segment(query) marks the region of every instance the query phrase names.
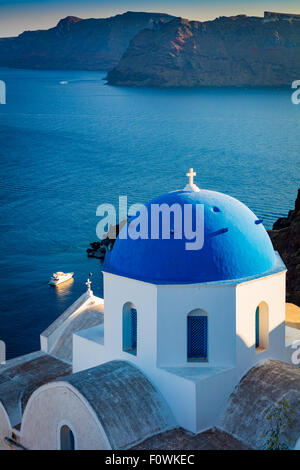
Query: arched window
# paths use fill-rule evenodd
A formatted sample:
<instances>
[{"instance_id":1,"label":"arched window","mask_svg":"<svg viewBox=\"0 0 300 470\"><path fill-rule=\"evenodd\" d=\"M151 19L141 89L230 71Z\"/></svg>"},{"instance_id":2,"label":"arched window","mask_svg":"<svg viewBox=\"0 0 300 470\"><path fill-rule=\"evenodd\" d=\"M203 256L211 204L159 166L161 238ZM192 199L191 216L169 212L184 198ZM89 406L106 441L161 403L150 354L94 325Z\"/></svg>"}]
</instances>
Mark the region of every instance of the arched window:
<instances>
[{"instance_id":1,"label":"arched window","mask_svg":"<svg viewBox=\"0 0 300 470\"><path fill-rule=\"evenodd\" d=\"M259 340L259 335L260 331L259 324L259 307L256 308L255 321L255 348L258 348L259 346L260 341Z\"/></svg>"},{"instance_id":2,"label":"arched window","mask_svg":"<svg viewBox=\"0 0 300 470\"><path fill-rule=\"evenodd\" d=\"M127 302L123 307L123 351L124 351L133 355L137 355L137 311L135 307L131 302Z\"/></svg>"},{"instance_id":3,"label":"arched window","mask_svg":"<svg viewBox=\"0 0 300 470\"><path fill-rule=\"evenodd\" d=\"M208 320L207 313L200 309L196 309L189 313L187 317L187 357L188 361L195 362L202 362L207 361L208 353Z\"/></svg>"},{"instance_id":4,"label":"arched window","mask_svg":"<svg viewBox=\"0 0 300 470\"><path fill-rule=\"evenodd\" d=\"M75 444L74 435L72 431L67 425L63 425L60 430L60 449L63 450L75 450Z\"/></svg>"},{"instance_id":5,"label":"arched window","mask_svg":"<svg viewBox=\"0 0 300 470\"><path fill-rule=\"evenodd\" d=\"M262 350L268 349L269 345L269 311L268 306L265 302L261 302L257 308L255 314L255 347L258 352Z\"/></svg>"}]
</instances>

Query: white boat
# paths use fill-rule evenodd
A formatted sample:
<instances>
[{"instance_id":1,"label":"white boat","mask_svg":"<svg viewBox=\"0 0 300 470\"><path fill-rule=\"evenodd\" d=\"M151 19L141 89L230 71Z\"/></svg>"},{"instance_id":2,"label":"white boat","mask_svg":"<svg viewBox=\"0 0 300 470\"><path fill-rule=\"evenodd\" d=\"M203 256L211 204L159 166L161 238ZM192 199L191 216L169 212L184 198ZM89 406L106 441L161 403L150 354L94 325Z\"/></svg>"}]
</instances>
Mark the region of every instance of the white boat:
<instances>
[{"instance_id":1,"label":"white boat","mask_svg":"<svg viewBox=\"0 0 300 470\"><path fill-rule=\"evenodd\" d=\"M53 274L49 282L50 285L58 285L72 278L74 274L74 272L68 273L61 272L57 272Z\"/></svg>"}]
</instances>

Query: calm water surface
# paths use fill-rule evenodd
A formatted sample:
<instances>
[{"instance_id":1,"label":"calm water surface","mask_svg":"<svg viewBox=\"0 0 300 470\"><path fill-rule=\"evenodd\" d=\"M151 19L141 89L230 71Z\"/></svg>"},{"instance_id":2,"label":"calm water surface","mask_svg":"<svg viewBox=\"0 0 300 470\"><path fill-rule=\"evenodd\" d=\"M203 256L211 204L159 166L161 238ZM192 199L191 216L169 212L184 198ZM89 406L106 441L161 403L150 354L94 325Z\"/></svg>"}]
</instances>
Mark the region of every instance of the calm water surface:
<instances>
[{"instance_id":1,"label":"calm water surface","mask_svg":"<svg viewBox=\"0 0 300 470\"><path fill-rule=\"evenodd\" d=\"M0 69L0 78L7 84L7 105L0 105L0 163L1 185L0 245L2 255L0 261L0 339L6 340L8 358L39 349L39 333L85 290L84 284L89 272L93 272L93 291L102 296L101 266L98 260L88 259L85 252L89 242L96 240L96 207L103 202L117 203L119 195L128 195L128 203L144 202L164 192L182 188L186 182L185 173L191 165L197 172L196 183L201 187L227 193L243 201L263 220L268 229L279 216L284 216L293 205L299 184L300 164L300 106L292 105L289 90L198 89L190 90L131 89L106 86L103 80L105 73L90 72L29 71ZM47 286L50 275L56 270L75 271L75 280L56 290Z\"/></svg>"}]
</instances>

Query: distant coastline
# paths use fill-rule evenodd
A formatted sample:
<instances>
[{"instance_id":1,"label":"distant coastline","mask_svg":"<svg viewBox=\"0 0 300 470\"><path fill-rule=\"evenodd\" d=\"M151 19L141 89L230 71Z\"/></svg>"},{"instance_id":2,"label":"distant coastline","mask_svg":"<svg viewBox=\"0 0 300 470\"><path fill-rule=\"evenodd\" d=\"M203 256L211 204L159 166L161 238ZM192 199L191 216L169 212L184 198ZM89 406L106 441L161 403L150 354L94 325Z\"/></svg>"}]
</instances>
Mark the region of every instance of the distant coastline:
<instances>
[{"instance_id":1,"label":"distant coastline","mask_svg":"<svg viewBox=\"0 0 300 470\"><path fill-rule=\"evenodd\" d=\"M137 33L146 28L151 28L154 24L168 21L175 17L162 13L150 13L128 12L121 15L117 15L109 18L85 19L69 16L59 21L56 26L47 30L25 31L17 37L7 38L0 38L0 66L5 66L13 68L18 68L42 70L72 70L107 71L117 65L122 55L126 50L130 42Z\"/></svg>"},{"instance_id":2,"label":"distant coastline","mask_svg":"<svg viewBox=\"0 0 300 470\"><path fill-rule=\"evenodd\" d=\"M83 19L71 16L62 19L55 27L48 30L26 31L17 37L0 39L0 67L42 70L74 70L107 71L107 83L111 85L137 87L290 87L293 81L300 79L300 15L271 12L265 12L264 17L249 17L245 15L221 17L211 21L193 21L161 13L128 12L111 18L99 19Z\"/></svg>"},{"instance_id":3,"label":"distant coastline","mask_svg":"<svg viewBox=\"0 0 300 470\"><path fill-rule=\"evenodd\" d=\"M223 17L204 23L182 19L175 19L154 29L141 31L132 41L116 67L107 74L108 83L112 85L141 87L146 86L167 87L287 87L300 77L300 22L298 17L283 18L266 14L265 18L251 17L241 15L234 17Z\"/></svg>"}]
</instances>

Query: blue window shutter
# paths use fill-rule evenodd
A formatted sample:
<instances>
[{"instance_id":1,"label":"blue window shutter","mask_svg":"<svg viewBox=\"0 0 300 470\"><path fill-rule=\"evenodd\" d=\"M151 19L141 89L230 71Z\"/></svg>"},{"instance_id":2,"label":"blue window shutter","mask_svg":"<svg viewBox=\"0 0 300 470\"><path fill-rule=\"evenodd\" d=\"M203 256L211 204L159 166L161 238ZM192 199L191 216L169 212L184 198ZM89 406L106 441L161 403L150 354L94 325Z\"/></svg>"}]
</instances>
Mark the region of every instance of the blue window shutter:
<instances>
[{"instance_id":1,"label":"blue window shutter","mask_svg":"<svg viewBox=\"0 0 300 470\"><path fill-rule=\"evenodd\" d=\"M133 350L136 350L137 346L137 310L133 308L131 310L131 345Z\"/></svg>"},{"instance_id":2,"label":"blue window shutter","mask_svg":"<svg viewBox=\"0 0 300 470\"><path fill-rule=\"evenodd\" d=\"M255 347L258 348L260 343L259 336L260 336L259 327L259 308L258 306L256 310L255 321Z\"/></svg>"},{"instance_id":3,"label":"blue window shutter","mask_svg":"<svg viewBox=\"0 0 300 470\"><path fill-rule=\"evenodd\" d=\"M188 316L188 358L193 359L207 359L207 316Z\"/></svg>"}]
</instances>

